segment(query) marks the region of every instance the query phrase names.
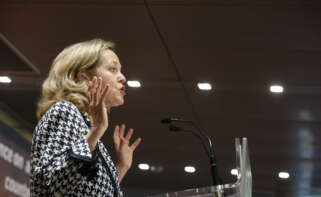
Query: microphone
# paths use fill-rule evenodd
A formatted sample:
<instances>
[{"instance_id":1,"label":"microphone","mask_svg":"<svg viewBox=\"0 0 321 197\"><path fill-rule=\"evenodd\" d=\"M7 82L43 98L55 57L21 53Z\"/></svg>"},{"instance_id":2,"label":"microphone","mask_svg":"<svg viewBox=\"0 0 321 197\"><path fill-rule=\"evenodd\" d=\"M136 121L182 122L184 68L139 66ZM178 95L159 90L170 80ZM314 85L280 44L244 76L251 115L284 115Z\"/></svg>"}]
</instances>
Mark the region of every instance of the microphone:
<instances>
[{"instance_id":1,"label":"microphone","mask_svg":"<svg viewBox=\"0 0 321 197\"><path fill-rule=\"evenodd\" d=\"M175 132L181 132L179 131L186 132L192 132L192 130L185 129L171 124L169 126L169 130Z\"/></svg>"},{"instance_id":2,"label":"microphone","mask_svg":"<svg viewBox=\"0 0 321 197\"><path fill-rule=\"evenodd\" d=\"M166 118L161 118L161 123L164 124L168 124L174 122L179 122L192 123L192 121L190 120L186 120L174 118L164 117Z\"/></svg>"},{"instance_id":3,"label":"microphone","mask_svg":"<svg viewBox=\"0 0 321 197\"><path fill-rule=\"evenodd\" d=\"M221 177L220 179L217 167L216 159L213 147L211 140L200 127L194 122L190 120L186 120L174 118L170 118L166 117L168 118L161 118L161 123L164 124L168 124L174 122L179 122L190 123L200 132L196 132L192 130L186 129L170 124L169 126L169 130L175 132L181 132L179 131L187 132L191 132L201 140L203 147L205 150L208 156L210 161L211 171L213 183L214 186L222 184ZM204 139L205 137L208 141L209 151L207 146L205 144Z\"/></svg>"}]
</instances>

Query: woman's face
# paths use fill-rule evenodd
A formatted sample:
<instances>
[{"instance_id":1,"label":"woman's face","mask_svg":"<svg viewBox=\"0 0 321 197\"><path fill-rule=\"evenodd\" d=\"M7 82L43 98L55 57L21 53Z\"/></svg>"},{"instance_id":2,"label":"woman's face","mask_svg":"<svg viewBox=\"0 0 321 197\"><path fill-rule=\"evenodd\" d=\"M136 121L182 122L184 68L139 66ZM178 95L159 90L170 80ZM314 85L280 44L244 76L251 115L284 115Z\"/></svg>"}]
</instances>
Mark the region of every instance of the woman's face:
<instances>
[{"instance_id":1,"label":"woman's face","mask_svg":"<svg viewBox=\"0 0 321 197\"><path fill-rule=\"evenodd\" d=\"M118 106L123 104L124 102L125 91L125 87L124 83L126 82L126 78L125 77L121 72L121 65L119 61L118 57L112 50L107 49L103 50L97 66L94 71L94 75L102 78L102 86L104 89L108 83L109 87L107 94L105 98L105 103L108 108Z\"/></svg>"}]
</instances>

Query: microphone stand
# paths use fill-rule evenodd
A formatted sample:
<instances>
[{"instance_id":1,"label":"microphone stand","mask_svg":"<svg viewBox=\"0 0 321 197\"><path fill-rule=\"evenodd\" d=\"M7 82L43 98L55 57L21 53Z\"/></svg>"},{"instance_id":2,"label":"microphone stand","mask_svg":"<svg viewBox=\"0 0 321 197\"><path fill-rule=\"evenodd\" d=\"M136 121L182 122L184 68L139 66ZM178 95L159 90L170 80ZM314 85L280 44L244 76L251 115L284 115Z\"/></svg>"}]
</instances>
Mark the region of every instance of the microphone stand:
<instances>
[{"instance_id":1,"label":"microphone stand","mask_svg":"<svg viewBox=\"0 0 321 197\"><path fill-rule=\"evenodd\" d=\"M169 130L174 131L180 131L191 132L200 139L203 146L209 158L210 162L212 179L213 183L214 186L223 184L220 178L218 173L218 169L215 155L212 142L211 140L205 133L197 124L192 121L188 121L184 120L182 121L178 119L172 119L175 121L191 123L199 132L196 132L193 130L182 129L181 127L178 127L171 124L169 127ZM208 149L204 142L204 139L202 138L206 138L208 142L209 150ZM161 122L164 123L170 123L168 122Z\"/></svg>"},{"instance_id":2,"label":"microphone stand","mask_svg":"<svg viewBox=\"0 0 321 197\"><path fill-rule=\"evenodd\" d=\"M212 142L208 135L205 134L205 133L201 127L196 124L197 123L192 122L193 126L199 131L202 136L208 140L209 150L209 155L211 170L211 172L213 183L214 186L223 184L222 183L220 176L219 178L217 163Z\"/></svg>"}]
</instances>

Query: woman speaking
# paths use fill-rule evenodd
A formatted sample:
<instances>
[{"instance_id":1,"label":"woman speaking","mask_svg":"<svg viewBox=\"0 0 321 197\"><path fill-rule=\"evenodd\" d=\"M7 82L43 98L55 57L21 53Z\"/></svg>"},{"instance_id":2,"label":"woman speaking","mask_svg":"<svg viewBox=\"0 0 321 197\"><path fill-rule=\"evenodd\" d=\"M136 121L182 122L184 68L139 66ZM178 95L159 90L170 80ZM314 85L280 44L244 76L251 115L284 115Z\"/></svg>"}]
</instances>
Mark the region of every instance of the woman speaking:
<instances>
[{"instance_id":1,"label":"woman speaking","mask_svg":"<svg viewBox=\"0 0 321 197\"><path fill-rule=\"evenodd\" d=\"M116 126L114 130L113 139L117 158L114 164L106 148L100 140L109 125L108 118L111 107L121 106L124 102L126 77L121 73L121 64L113 49L113 43L99 39L95 39L71 45L64 49L55 59L50 69L49 74L42 87L42 94L38 106L37 116L39 121L33 135L31 161L31 196L96 196L119 197L123 196L119 185L124 176L131 166L134 151L141 142L141 138L136 139L131 145L130 140L134 129L125 130L125 125Z\"/></svg>"}]
</instances>

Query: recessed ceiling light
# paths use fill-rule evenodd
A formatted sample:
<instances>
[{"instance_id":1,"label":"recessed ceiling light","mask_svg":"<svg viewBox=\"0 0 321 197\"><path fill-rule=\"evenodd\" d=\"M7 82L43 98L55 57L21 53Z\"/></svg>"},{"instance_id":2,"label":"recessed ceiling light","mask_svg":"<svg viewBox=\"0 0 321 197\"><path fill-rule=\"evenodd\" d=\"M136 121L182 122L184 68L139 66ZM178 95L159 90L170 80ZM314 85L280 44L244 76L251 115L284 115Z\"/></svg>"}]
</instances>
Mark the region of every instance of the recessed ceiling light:
<instances>
[{"instance_id":1,"label":"recessed ceiling light","mask_svg":"<svg viewBox=\"0 0 321 197\"><path fill-rule=\"evenodd\" d=\"M238 174L238 170L236 169L232 169L231 172L231 174L237 176Z\"/></svg>"},{"instance_id":2,"label":"recessed ceiling light","mask_svg":"<svg viewBox=\"0 0 321 197\"><path fill-rule=\"evenodd\" d=\"M184 168L185 172L190 173L195 173L196 170L195 167L191 166L185 166Z\"/></svg>"},{"instance_id":3,"label":"recessed ceiling light","mask_svg":"<svg viewBox=\"0 0 321 197\"><path fill-rule=\"evenodd\" d=\"M7 76L0 76L0 83L10 83L13 81Z\"/></svg>"},{"instance_id":4,"label":"recessed ceiling light","mask_svg":"<svg viewBox=\"0 0 321 197\"><path fill-rule=\"evenodd\" d=\"M211 84L207 83L199 83L197 84L199 89L202 90L211 90L212 88Z\"/></svg>"},{"instance_id":5,"label":"recessed ceiling light","mask_svg":"<svg viewBox=\"0 0 321 197\"><path fill-rule=\"evenodd\" d=\"M275 93L283 93L284 89L283 86L279 85L271 85L270 88L270 92Z\"/></svg>"},{"instance_id":6,"label":"recessed ceiling light","mask_svg":"<svg viewBox=\"0 0 321 197\"><path fill-rule=\"evenodd\" d=\"M127 83L129 87L133 87L138 88L136 87L141 87L141 83L138 81L127 81Z\"/></svg>"},{"instance_id":7,"label":"recessed ceiling light","mask_svg":"<svg viewBox=\"0 0 321 197\"><path fill-rule=\"evenodd\" d=\"M280 177L278 178L284 179L288 179L290 176L291 175L287 172L279 172L278 176Z\"/></svg>"},{"instance_id":8,"label":"recessed ceiling light","mask_svg":"<svg viewBox=\"0 0 321 197\"><path fill-rule=\"evenodd\" d=\"M162 166L151 166L150 169L152 172L159 173L163 172L164 167Z\"/></svg>"},{"instance_id":9,"label":"recessed ceiling light","mask_svg":"<svg viewBox=\"0 0 321 197\"><path fill-rule=\"evenodd\" d=\"M149 170L150 168L149 164L145 163L140 163L138 166L139 169L144 170Z\"/></svg>"}]
</instances>

